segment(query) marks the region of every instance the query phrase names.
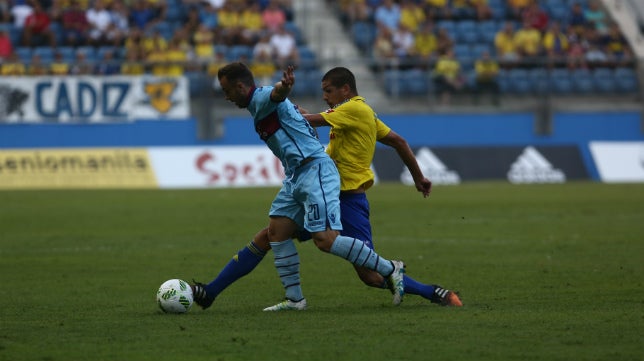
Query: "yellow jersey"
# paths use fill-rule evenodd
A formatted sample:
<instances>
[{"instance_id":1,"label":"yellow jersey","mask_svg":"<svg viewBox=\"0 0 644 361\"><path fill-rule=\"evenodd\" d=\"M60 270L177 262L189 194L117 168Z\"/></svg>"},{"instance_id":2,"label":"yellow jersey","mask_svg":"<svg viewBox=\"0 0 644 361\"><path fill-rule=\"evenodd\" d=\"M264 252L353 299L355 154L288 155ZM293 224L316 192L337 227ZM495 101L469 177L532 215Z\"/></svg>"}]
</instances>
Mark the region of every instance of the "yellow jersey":
<instances>
[{"instance_id":1,"label":"yellow jersey","mask_svg":"<svg viewBox=\"0 0 644 361\"><path fill-rule=\"evenodd\" d=\"M377 115L361 96L355 96L345 102L340 104L333 108L321 113L321 115L331 126L328 146L326 151L335 162L341 177L341 191L358 189L362 187L366 190L372 186L374 181L374 174L371 169L371 165L375 151L376 141L386 136L392 130L380 120Z\"/></svg>"}]
</instances>

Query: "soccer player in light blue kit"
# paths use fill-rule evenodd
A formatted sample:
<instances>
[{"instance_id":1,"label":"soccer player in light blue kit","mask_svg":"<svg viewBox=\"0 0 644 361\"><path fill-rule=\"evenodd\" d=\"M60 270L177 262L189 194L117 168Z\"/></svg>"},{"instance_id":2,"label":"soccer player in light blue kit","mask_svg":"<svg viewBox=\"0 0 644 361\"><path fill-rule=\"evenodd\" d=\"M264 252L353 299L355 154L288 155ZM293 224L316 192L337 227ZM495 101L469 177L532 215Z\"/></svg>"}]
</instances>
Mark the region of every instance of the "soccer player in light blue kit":
<instances>
[{"instance_id":1,"label":"soccer player in light blue kit","mask_svg":"<svg viewBox=\"0 0 644 361\"><path fill-rule=\"evenodd\" d=\"M340 213L340 178L337 168L317 138L314 130L287 97L295 80L292 66L285 70L281 81L272 86L256 87L252 73L245 64L237 62L226 65L219 70L218 78L226 99L234 103L239 107L248 109L253 118L256 132L283 164L286 176L281 189L273 201L269 214L268 238L274 254L275 266L286 292L286 300L263 310L267 311L302 310L306 308L306 302L301 289L299 271L299 255L291 237L301 227L310 232L314 242L319 249L343 258L355 265L372 269L387 279L392 286L394 305L400 304L404 295L404 264L400 261L391 261L383 258L361 240L340 235L342 228ZM201 285L195 284L193 289L197 298L205 291Z\"/></svg>"}]
</instances>

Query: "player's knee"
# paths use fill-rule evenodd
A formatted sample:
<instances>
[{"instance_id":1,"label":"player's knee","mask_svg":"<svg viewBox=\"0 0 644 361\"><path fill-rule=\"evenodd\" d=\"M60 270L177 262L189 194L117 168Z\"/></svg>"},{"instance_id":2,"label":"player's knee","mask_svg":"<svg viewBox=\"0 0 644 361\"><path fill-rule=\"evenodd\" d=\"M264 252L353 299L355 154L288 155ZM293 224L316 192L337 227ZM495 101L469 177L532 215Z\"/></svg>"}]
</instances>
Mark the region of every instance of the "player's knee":
<instances>
[{"instance_id":1,"label":"player's knee","mask_svg":"<svg viewBox=\"0 0 644 361\"><path fill-rule=\"evenodd\" d=\"M253 242L256 246L264 251L267 251L271 249L268 233L268 227L266 227L258 232L255 236L253 240Z\"/></svg>"}]
</instances>

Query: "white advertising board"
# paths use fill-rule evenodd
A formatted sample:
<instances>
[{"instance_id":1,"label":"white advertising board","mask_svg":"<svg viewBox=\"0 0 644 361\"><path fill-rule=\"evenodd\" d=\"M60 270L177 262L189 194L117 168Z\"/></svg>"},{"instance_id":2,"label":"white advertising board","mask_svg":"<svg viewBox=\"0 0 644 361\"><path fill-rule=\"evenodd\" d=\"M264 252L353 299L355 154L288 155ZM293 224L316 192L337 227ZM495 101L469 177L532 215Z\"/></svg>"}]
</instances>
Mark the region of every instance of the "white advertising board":
<instances>
[{"instance_id":1,"label":"white advertising board","mask_svg":"<svg viewBox=\"0 0 644 361\"><path fill-rule=\"evenodd\" d=\"M119 76L49 76L47 77L0 77L0 122L11 123L42 122L83 122L90 123L110 121L130 121L136 119L187 119L190 115L188 80L183 77L168 78L149 76L135 76L131 77Z\"/></svg>"},{"instance_id":2,"label":"white advertising board","mask_svg":"<svg viewBox=\"0 0 644 361\"><path fill-rule=\"evenodd\" d=\"M280 186L284 177L284 171L280 162L266 146L218 146L216 147L153 147L148 149L150 159L160 188L207 188Z\"/></svg>"},{"instance_id":3,"label":"white advertising board","mask_svg":"<svg viewBox=\"0 0 644 361\"><path fill-rule=\"evenodd\" d=\"M590 142L590 150L598 171L600 178L603 182L644 182L644 142Z\"/></svg>"}]
</instances>

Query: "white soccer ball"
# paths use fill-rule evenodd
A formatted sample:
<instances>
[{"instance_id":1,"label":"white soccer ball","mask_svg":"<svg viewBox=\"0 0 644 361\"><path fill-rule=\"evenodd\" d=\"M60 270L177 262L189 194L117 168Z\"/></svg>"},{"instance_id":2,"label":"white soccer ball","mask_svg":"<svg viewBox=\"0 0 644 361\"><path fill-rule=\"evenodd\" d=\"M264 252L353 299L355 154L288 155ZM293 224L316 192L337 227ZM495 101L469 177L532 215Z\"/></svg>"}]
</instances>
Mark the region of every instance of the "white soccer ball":
<instances>
[{"instance_id":1,"label":"white soccer ball","mask_svg":"<svg viewBox=\"0 0 644 361\"><path fill-rule=\"evenodd\" d=\"M193 294L190 285L185 281L178 279L170 279L162 284L158 290L156 298L159 306L165 313L185 313L190 309L193 303Z\"/></svg>"}]
</instances>

